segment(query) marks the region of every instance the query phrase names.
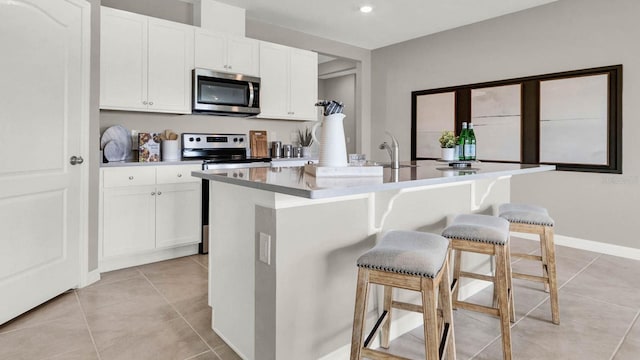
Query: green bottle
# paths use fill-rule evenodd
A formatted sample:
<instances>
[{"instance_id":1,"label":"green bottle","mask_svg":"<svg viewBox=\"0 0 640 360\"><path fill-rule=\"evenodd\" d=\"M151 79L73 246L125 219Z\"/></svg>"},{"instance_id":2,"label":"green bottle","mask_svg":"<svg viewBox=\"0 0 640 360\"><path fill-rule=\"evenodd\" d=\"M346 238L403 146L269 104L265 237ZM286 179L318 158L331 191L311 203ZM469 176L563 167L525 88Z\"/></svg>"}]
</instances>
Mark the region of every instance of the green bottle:
<instances>
[{"instance_id":1,"label":"green bottle","mask_svg":"<svg viewBox=\"0 0 640 360\"><path fill-rule=\"evenodd\" d=\"M467 141L465 145L465 159L468 161L475 161L476 159L476 139L475 134L473 128L473 124L469 122L468 126L467 135Z\"/></svg>"},{"instance_id":2,"label":"green bottle","mask_svg":"<svg viewBox=\"0 0 640 360\"><path fill-rule=\"evenodd\" d=\"M466 159L465 148L465 146L467 142L467 122L463 122L462 125L462 129L460 133L458 142L459 150L458 154L459 154L458 160L463 161Z\"/></svg>"}]
</instances>

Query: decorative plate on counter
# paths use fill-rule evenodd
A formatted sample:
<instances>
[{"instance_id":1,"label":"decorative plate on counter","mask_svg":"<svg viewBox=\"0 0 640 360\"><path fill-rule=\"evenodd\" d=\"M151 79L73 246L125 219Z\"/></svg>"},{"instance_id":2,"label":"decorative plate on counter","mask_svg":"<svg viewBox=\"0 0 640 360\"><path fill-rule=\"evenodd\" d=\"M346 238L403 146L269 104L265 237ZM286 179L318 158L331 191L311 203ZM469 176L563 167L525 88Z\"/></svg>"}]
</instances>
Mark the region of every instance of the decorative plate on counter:
<instances>
[{"instance_id":1,"label":"decorative plate on counter","mask_svg":"<svg viewBox=\"0 0 640 360\"><path fill-rule=\"evenodd\" d=\"M132 147L131 135L128 129L120 125L117 125L110 127L102 134L101 141L101 149L103 149L105 158L109 161L124 161L130 154Z\"/></svg>"}]
</instances>

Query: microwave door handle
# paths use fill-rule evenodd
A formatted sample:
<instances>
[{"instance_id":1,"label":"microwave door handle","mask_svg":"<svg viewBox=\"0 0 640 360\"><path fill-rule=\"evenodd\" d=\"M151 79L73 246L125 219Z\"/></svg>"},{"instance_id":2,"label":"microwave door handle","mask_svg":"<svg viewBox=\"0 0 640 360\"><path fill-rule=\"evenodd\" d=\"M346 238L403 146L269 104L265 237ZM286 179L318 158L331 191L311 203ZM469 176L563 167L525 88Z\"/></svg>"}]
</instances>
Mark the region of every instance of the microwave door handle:
<instances>
[{"instance_id":1,"label":"microwave door handle","mask_svg":"<svg viewBox=\"0 0 640 360\"><path fill-rule=\"evenodd\" d=\"M252 107L253 106L254 98L254 89L253 84L252 82L248 82L249 88L249 100L248 107Z\"/></svg>"}]
</instances>

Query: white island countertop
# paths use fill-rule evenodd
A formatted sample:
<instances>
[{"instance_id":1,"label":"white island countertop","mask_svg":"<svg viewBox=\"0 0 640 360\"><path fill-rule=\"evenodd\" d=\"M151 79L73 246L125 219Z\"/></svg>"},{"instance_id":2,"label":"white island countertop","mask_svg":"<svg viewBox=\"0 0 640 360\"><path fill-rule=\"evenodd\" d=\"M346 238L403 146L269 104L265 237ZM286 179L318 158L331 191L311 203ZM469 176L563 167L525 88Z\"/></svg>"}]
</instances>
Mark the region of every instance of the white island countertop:
<instances>
[{"instance_id":1,"label":"white island countertop","mask_svg":"<svg viewBox=\"0 0 640 360\"><path fill-rule=\"evenodd\" d=\"M555 166L549 165L538 165L480 162L474 163L472 167L457 169L451 167L446 163L430 160L419 160L421 161L402 162L400 169L383 168L383 177L315 177L304 172L304 167L278 167L250 168L227 170L213 170L193 171L192 175L203 179L227 183L279 193L313 199L337 197L390 190L459 182L555 170Z\"/></svg>"}]
</instances>

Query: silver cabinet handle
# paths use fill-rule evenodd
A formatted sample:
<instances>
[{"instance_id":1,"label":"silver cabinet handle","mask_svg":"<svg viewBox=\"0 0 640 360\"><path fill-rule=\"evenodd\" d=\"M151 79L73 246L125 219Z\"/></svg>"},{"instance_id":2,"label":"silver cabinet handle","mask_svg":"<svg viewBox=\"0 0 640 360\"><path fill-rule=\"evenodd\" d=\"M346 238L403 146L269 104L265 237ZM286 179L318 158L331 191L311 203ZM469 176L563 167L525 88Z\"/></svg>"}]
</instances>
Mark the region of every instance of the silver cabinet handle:
<instances>
[{"instance_id":1,"label":"silver cabinet handle","mask_svg":"<svg viewBox=\"0 0 640 360\"><path fill-rule=\"evenodd\" d=\"M181 178L182 176L182 174L180 173L176 175L178 176L176 177Z\"/></svg>"},{"instance_id":2,"label":"silver cabinet handle","mask_svg":"<svg viewBox=\"0 0 640 360\"><path fill-rule=\"evenodd\" d=\"M232 66L230 65L227 67L230 69L232 69Z\"/></svg>"},{"instance_id":3,"label":"silver cabinet handle","mask_svg":"<svg viewBox=\"0 0 640 360\"><path fill-rule=\"evenodd\" d=\"M71 165L78 165L83 163L84 161L84 160L81 156L77 156L73 155L75 156L71 156L69 161Z\"/></svg>"},{"instance_id":4,"label":"silver cabinet handle","mask_svg":"<svg viewBox=\"0 0 640 360\"><path fill-rule=\"evenodd\" d=\"M146 105L149 103L146 101L142 101L143 104Z\"/></svg>"},{"instance_id":5,"label":"silver cabinet handle","mask_svg":"<svg viewBox=\"0 0 640 360\"><path fill-rule=\"evenodd\" d=\"M151 192L151 196L153 196L157 194L155 192Z\"/></svg>"},{"instance_id":6,"label":"silver cabinet handle","mask_svg":"<svg viewBox=\"0 0 640 360\"><path fill-rule=\"evenodd\" d=\"M154 103L153 102L149 102L149 105L153 105Z\"/></svg>"},{"instance_id":7,"label":"silver cabinet handle","mask_svg":"<svg viewBox=\"0 0 640 360\"><path fill-rule=\"evenodd\" d=\"M129 176L128 178L129 180L133 180L135 178L133 176Z\"/></svg>"},{"instance_id":8,"label":"silver cabinet handle","mask_svg":"<svg viewBox=\"0 0 640 360\"><path fill-rule=\"evenodd\" d=\"M157 194L158 195L162 195L162 192L158 191Z\"/></svg>"}]
</instances>

